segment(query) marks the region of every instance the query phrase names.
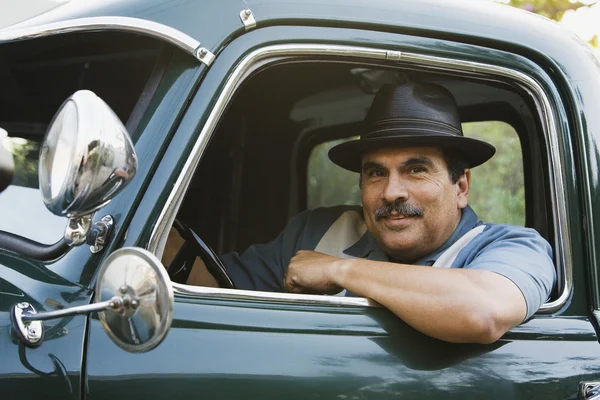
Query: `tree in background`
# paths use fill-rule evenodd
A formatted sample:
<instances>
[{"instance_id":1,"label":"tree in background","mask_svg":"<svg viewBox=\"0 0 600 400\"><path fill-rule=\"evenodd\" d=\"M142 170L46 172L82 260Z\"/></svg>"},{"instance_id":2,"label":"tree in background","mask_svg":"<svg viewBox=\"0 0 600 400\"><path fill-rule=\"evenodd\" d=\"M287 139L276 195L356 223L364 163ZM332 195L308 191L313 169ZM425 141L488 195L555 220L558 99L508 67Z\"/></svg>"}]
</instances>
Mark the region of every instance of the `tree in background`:
<instances>
[{"instance_id":1,"label":"tree in background","mask_svg":"<svg viewBox=\"0 0 600 400\"><path fill-rule=\"evenodd\" d=\"M598 0L587 1L583 2L579 1L572 2L568 0L510 0L509 4L503 1L500 2L524 9L557 21L560 21L567 10L576 10L582 7L588 7L598 2Z\"/></svg>"},{"instance_id":2,"label":"tree in background","mask_svg":"<svg viewBox=\"0 0 600 400\"><path fill-rule=\"evenodd\" d=\"M580 1L564 0L495 0L498 2L516 7L541 15L559 22L564 18L566 11L589 11L593 7L600 7L600 0L584 0ZM591 37L590 42L594 47L599 47L600 43L599 33L596 33ZM600 27L600 22L597 22L596 27Z\"/></svg>"}]
</instances>

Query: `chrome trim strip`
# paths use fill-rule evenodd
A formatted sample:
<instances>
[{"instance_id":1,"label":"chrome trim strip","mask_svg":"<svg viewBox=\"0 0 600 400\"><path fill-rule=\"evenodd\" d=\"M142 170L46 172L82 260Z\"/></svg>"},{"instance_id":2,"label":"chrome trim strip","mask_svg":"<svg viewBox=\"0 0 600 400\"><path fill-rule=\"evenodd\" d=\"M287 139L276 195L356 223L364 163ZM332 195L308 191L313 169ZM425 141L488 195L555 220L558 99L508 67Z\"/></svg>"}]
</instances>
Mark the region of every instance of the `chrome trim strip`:
<instances>
[{"instance_id":1,"label":"chrome trim strip","mask_svg":"<svg viewBox=\"0 0 600 400\"><path fill-rule=\"evenodd\" d=\"M200 42L189 36L171 27L152 21L137 18L110 16L102 16L67 20L54 23L45 24L33 27L12 29L8 28L0 31L0 43L31 39L75 32L98 31L103 31L107 30L137 33L156 38L171 44L181 49L201 61L203 61L198 57L197 50L200 46Z\"/></svg>"},{"instance_id":2,"label":"chrome trim strip","mask_svg":"<svg viewBox=\"0 0 600 400\"><path fill-rule=\"evenodd\" d=\"M535 102L544 127L546 143L549 153L549 167L553 196L551 200L555 224L555 244L556 258L560 266L559 277L564 279L564 288L558 299L542 306L539 312L550 313L558 311L567 301L571 293L573 285L572 272L572 258L566 210L566 199L563 182L564 170L558 137L559 130L555 111L544 89L532 78L520 72L511 70L507 68L462 60L456 60L403 52L392 64L416 64L479 76L483 74L506 78L518 83L531 95ZM290 44L270 46L255 50L242 60L227 81L216 102L192 150L156 223L147 248L155 254L169 226L169 221L173 220L181 199L190 183L205 148L226 106L243 80L254 68L262 60L288 58L302 56L323 56L367 59L374 60L386 65L390 64L389 50L347 46ZM243 291L243 299L274 300L301 302L304 295ZM209 294L214 297L225 297L232 296L230 289L214 289L174 284L175 291L180 293ZM316 296L320 305L332 301L336 304L372 306L366 298L367 304L356 304L355 299L343 297L332 300L332 296Z\"/></svg>"},{"instance_id":3,"label":"chrome trim strip","mask_svg":"<svg viewBox=\"0 0 600 400\"><path fill-rule=\"evenodd\" d=\"M292 302L296 304L319 305L327 304L332 305L366 307L380 307L382 306L370 299L358 297L345 297L316 295L283 293L267 292L259 292L235 289L216 288L185 285L177 283L172 283L175 293L191 295L199 295L204 297L235 300L249 300L253 301L260 300L266 300L272 302L278 302L287 303Z\"/></svg>"}]
</instances>

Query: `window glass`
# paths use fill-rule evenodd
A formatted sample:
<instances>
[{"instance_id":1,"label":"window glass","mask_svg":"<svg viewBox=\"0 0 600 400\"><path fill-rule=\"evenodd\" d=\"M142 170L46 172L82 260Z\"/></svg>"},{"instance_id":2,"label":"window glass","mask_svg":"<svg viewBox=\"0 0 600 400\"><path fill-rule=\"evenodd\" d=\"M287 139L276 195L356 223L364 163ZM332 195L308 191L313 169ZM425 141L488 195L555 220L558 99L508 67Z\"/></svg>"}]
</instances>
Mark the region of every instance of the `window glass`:
<instances>
[{"instance_id":1,"label":"window glass","mask_svg":"<svg viewBox=\"0 0 600 400\"><path fill-rule=\"evenodd\" d=\"M14 170L12 185L30 188L38 188L38 157L41 143L37 141L16 137L8 137L4 139L4 147L13 154Z\"/></svg>"},{"instance_id":2,"label":"window glass","mask_svg":"<svg viewBox=\"0 0 600 400\"><path fill-rule=\"evenodd\" d=\"M524 226L525 222L525 199L522 151L518 135L512 126L506 123L498 121L463 123L464 135L485 141L493 145L497 151L493 158L482 165L475 168L471 171L471 187L469 197L469 203L477 213L480 219L486 222L503 223Z\"/></svg>"},{"instance_id":3,"label":"window glass","mask_svg":"<svg viewBox=\"0 0 600 400\"><path fill-rule=\"evenodd\" d=\"M308 165L307 184L307 207L311 209L319 207L325 207L345 204L350 205L361 204L360 190L359 185L359 174L344 169L332 163L328 157L328 153L331 148L341 143L359 138L354 136L353 138L330 141L322 143L314 147L309 157Z\"/></svg>"},{"instance_id":4,"label":"window glass","mask_svg":"<svg viewBox=\"0 0 600 400\"><path fill-rule=\"evenodd\" d=\"M5 210L0 219L0 230L20 235L45 244L52 244L63 235L67 222L67 218L55 216L45 206L38 188L38 156L41 143L34 140L17 137L7 137L2 142L3 147L11 152L13 156L14 168L12 183L0 195L0 210Z\"/></svg>"},{"instance_id":5,"label":"window glass","mask_svg":"<svg viewBox=\"0 0 600 400\"><path fill-rule=\"evenodd\" d=\"M505 223L524 226L525 220L524 182L522 153L519 138L512 126L498 121L463 123L464 135L489 142L498 149L494 157L486 163L473 169L471 173L471 188L469 196L469 203L484 222ZM314 147L309 157L307 180L307 208L345 204L360 204L359 174L342 169L329 161L328 154L329 149L342 142L355 138L324 142Z\"/></svg>"},{"instance_id":6,"label":"window glass","mask_svg":"<svg viewBox=\"0 0 600 400\"><path fill-rule=\"evenodd\" d=\"M156 41L138 36L112 32L95 32L54 36L28 41L19 41L0 45L0 88L0 126L8 133L8 137L0 141L0 145L13 153L14 167L13 179L10 186L0 193L0 230L12 233L46 244L56 243L63 235L67 222L67 218L54 216L44 205L38 184L38 162L40 146L49 123L60 106L67 98L78 90L91 90L107 103L124 124L128 121L162 52L162 45Z\"/></svg>"}]
</instances>

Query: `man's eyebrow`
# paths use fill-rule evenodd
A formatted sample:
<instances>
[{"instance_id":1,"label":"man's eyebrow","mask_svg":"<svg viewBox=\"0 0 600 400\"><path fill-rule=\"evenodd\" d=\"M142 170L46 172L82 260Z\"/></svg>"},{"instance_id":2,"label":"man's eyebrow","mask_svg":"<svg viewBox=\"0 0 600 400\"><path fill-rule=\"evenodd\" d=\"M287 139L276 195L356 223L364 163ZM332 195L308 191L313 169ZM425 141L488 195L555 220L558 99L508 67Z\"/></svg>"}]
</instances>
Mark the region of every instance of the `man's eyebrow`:
<instances>
[{"instance_id":1,"label":"man's eyebrow","mask_svg":"<svg viewBox=\"0 0 600 400\"><path fill-rule=\"evenodd\" d=\"M382 164L372 161L367 161L363 163L362 167L362 171L365 171L371 169L385 169L385 168Z\"/></svg>"},{"instance_id":2,"label":"man's eyebrow","mask_svg":"<svg viewBox=\"0 0 600 400\"><path fill-rule=\"evenodd\" d=\"M406 167L414 165L424 165L432 167L434 165L430 158L423 156L419 156L421 157L414 157L407 160L402 163L402 165Z\"/></svg>"}]
</instances>

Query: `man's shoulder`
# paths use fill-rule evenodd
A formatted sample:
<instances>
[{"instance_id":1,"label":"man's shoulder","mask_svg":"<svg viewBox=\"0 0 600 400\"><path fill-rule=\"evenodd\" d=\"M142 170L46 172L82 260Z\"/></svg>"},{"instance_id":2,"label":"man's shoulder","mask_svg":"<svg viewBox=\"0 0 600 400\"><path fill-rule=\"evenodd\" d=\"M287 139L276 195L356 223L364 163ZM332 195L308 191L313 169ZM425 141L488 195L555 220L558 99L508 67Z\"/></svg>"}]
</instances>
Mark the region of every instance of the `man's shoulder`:
<instances>
[{"instance_id":1,"label":"man's shoulder","mask_svg":"<svg viewBox=\"0 0 600 400\"><path fill-rule=\"evenodd\" d=\"M334 238L336 243L340 241L343 237L353 237L363 234L366 229L363 218L362 207L349 205L342 205L330 207L322 207L306 210L298 214L290 220L283 233L284 238L292 238L298 249L315 249L324 242L330 242ZM347 240L342 240L345 244ZM357 240L355 237L353 243Z\"/></svg>"},{"instance_id":2,"label":"man's shoulder","mask_svg":"<svg viewBox=\"0 0 600 400\"><path fill-rule=\"evenodd\" d=\"M352 214L362 219L363 218L362 207L353 205L338 205L340 206L322 207L314 208L302 211L292 219L292 223L298 223L304 225L309 225L312 227L322 227L326 229L338 220L343 214Z\"/></svg>"},{"instance_id":3,"label":"man's shoulder","mask_svg":"<svg viewBox=\"0 0 600 400\"><path fill-rule=\"evenodd\" d=\"M362 216L362 207L358 205L335 205L337 206L320 207L304 211L307 213L313 218L317 218L317 217L337 219L343 214L349 212L355 212Z\"/></svg>"},{"instance_id":4,"label":"man's shoulder","mask_svg":"<svg viewBox=\"0 0 600 400\"><path fill-rule=\"evenodd\" d=\"M537 230L532 228L515 225L506 224L490 223L482 223L486 226L482 233L492 237L534 237L539 239L544 240Z\"/></svg>"},{"instance_id":5,"label":"man's shoulder","mask_svg":"<svg viewBox=\"0 0 600 400\"><path fill-rule=\"evenodd\" d=\"M362 207L354 205L337 205L339 206L323 207L306 210L297 215L294 219L296 224L301 224L306 228L314 231L325 232L338 220L343 217L350 217L354 219L362 221L363 217Z\"/></svg>"},{"instance_id":6,"label":"man's shoulder","mask_svg":"<svg viewBox=\"0 0 600 400\"><path fill-rule=\"evenodd\" d=\"M494 246L492 245L508 241L518 243L527 247L535 247L549 253L551 252L551 247L547 240L540 235L535 229L521 226L505 224L485 223L485 228L474 243L474 244L480 247Z\"/></svg>"}]
</instances>

